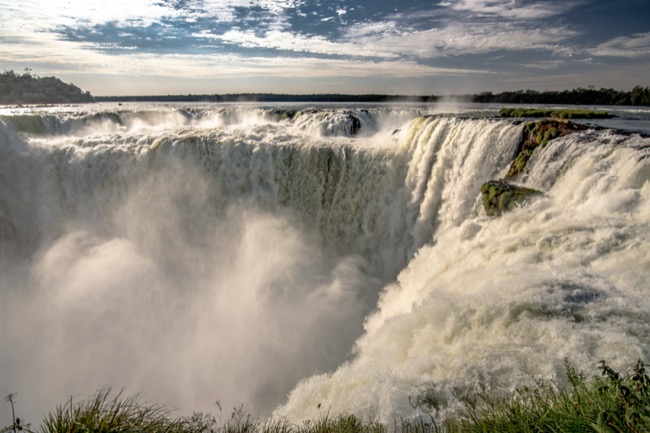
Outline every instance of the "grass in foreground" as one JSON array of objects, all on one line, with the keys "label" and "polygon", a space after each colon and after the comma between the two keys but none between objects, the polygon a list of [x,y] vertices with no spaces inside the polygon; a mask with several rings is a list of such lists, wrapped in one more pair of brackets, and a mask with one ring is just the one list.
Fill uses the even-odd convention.
[{"label": "grass in foreground", "polygon": [[609,118],[613,117],[604,111],[573,109],[544,109],[522,108],[502,108],[499,112],[499,117],[514,117],[535,118],[550,117],[560,119],[586,119]]},{"label": "grass in foreground", "polygon": [[650,432],[650,379],[646,373],[646,365],[640,360],[629,374],[623,375],[610,368],[605,362],[600,362],[601,376],[587,381],[583,375],[566,363],[569,386],[562,389],[552,382],[539,381],[537,387],[518,390],[515,396],[507,401],[494,400],[488,395],[482,395],[477,399],[467,402],[467,409],[460,419],[451,424],[449,432],[611,432]]},{"label": "grass in foreground", "polygon": [[[105,432],[192,433],[382,433],[390,431],[398,431],[410,433],[529,432],[630,432],[635,433],[650,432],[650,379],[646,372],[646,364],[640,361],[626,374],[618,373],[601,360],[599,377],[588,379],[566,362],[569,386],[561,388],[553,381],[539,381],[535,387],[521,389],[508,399],[496,398],[486,393],[467,397],[464,401],[465,407],[456,418],[437,424],[434,418],[396,421],[388,426],[372,421],[364,421],[353,415],[322,416],[318,419],[294,425],[285,419],[260,420],[236,408],[226,421],[211,414],[197,413],[189,417],[174,418],[163,406],[143,403],[136,397],[111,396],[110,389],[103,389],[86,402],[75,403],[71,400],[48,415],[36,432],[53,433]],[[0,432],[33,431],[13,418],[13,424]]]}]

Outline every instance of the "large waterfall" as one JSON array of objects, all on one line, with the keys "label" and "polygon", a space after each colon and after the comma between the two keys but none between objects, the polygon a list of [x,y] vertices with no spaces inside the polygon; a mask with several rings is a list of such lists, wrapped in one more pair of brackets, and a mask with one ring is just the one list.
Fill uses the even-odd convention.
[{"label": "large waterfall", "polygon": [[650,140],[641,135],[593,128],[554,140],[535,153],[516,182],[544,191],[544,196],[496,219],[485,215],[479,189],[485,181],[502,177],[511,163],[524,127],[523,123],[476,115],[437,115],[428,107],[389,107],[119,106],[101,106],[0,110],[0,347],[0,393],[19,392],[21,409],[36,418],[71,396],[86,397],[102,385],[119,387],[186,412],[214,409],[214,401],[264,415],[281,415],[297,421],[318,416],[321,411],[353,413],[385,422],[426,411],[443,417],[454,411],[463,393],[486,388],[505,393],[543,377],[562,380],[564,358],[588,370],[601,358],[622,366],[650,356]]}]

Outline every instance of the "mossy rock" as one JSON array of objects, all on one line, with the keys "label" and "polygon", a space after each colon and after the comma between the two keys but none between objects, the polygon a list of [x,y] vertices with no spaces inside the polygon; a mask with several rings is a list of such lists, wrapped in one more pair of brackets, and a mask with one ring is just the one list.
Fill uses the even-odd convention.
[{"label": "mossy rock", "polygon": [[549,117],[559,119],[597,119],[610,118],[615,117],[604,111],[581,109],[551,109],[529,108],[502,108],[499,112],[499,116],[504,117],[535,118],[540,118]]},{"label": "mossy rock", "polygon": [[502,180],[492,180],[485,183],[481,186],[481,190],[484,207],[488,216],[499,216],[506,212],[514,209],[528,202],[531,198],[542,195],[542,192],[534,189],[514,185]]},{"label": "mossy rock", "polygon": [[544,147],[553,139],[578,131],[587,129],[586,126],[568,121],[563,121],[548,119],[544,119],[539,121],[527,123],[525,127],[513,161],[504,179],[514,179],[523,171],[528,161],[538,147]]}]

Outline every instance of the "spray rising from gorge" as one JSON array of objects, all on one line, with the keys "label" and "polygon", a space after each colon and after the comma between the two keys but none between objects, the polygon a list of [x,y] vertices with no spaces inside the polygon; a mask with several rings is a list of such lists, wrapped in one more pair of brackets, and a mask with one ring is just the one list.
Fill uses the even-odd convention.
[{"label": "spray rising from gorge", "polygon": [[566,356],[582,368],[601,358],[620,363],[648,358],[650,321],[647,297],[650,178],[647,137],[591,129],[555,140],[533,156],[518,181],[546,193],[526,206],[495,219],[485,216],[479,190],[484,182],[505,175],[525,126],[514,121],[462,116],[420,116],[420,108],[261,108],[245,106],[170,108],[159,106],[135,106],[130,109],[102,107],[93,111],[58,110],[10,113],[0,119],[1,170],[0,179],[0,294],[4,321],[1,364],[3,393],[20,392],[25,411],[39,415],[72,395],[88,395],[104,384],[121,387],[185,411],[210,409],[216,399],[226,407],[242,405],[250,411],[301,420],[317,416],[319,406],[387,421],[422,410],[411,403],[421,395],[437,403],[442,415],[453,411],[462,392],[484,385],[505,390],[531,382],[533,377],[559,377]]}]

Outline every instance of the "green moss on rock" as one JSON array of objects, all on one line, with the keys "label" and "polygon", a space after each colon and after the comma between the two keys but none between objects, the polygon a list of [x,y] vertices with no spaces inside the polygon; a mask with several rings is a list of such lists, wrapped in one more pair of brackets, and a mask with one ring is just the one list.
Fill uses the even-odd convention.
[{"label": "green moss on rock", "polygon": [[542,192],[534,189],[514,185],[502,180],[492,180],[485,183],[481,186],[481,190],[484,208],[489,216],[500,216],[505,212],[509,211],[526,203],[533,197],[544,194]]},{"label": "green moss on rock", "polygon": [[542,118],[545,117],[549,117],[559,119],[598,119],[615,117],[604,111],[580,109],[549,109],[527,108],[502,108],[499,112],[499,116],[504,117]]},{"label": "green moss on rock", "polygon": [[525,127],[516,153],[505,179],[514,179],[523,171],[528,161],[538,147],[543,147],[547,145],[549,141],[562,136],[567,135],[576,131],[587,129],[586,126],[567,121],[563,121],[546,119],[540,121],[527,123]]}]

